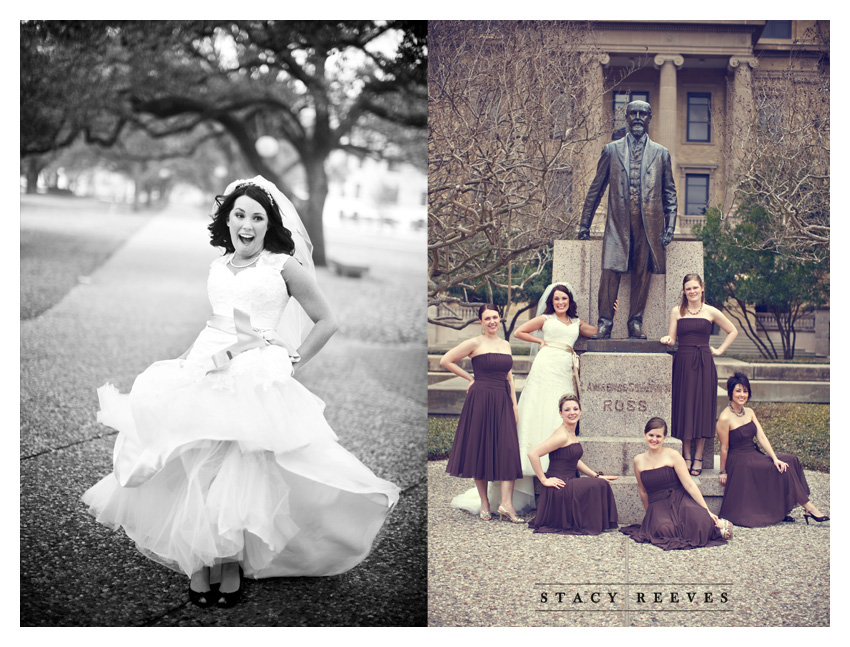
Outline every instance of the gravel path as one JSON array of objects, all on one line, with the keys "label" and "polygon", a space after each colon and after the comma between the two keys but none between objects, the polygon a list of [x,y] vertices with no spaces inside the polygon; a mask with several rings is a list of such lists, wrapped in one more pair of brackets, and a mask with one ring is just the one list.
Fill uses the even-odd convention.
[{"label": "gravel path", "polygon": [[342,444],[379,475],[402,487],[401,500],[376,539],[373,552],[363,564],[343,575],[325,578],[284,578],[246,582],[242,603],[230,610],[201,610],[187,603],[187,579],[138,555],[125,535],[100,526],[86,512],[79,495],[110,471],[115,432],[96,423],[96,388],[108,380],[126,392],[137,374],[155,360],[178,356],[190,344],[210,314],[205,289],[208,264],[218,252],[207,244],[206,216],[174,209],[154,217],[90,277],[90,281],[74,286],[56,306],[21,324],[21,511],[20,622],[22,626],[347,626],[424,625],[426,621],[426,483],[425,472],[426,376],[422,366],[425,336],[416,344],[386,323],[387,336],[366,341],[350,333],[369,325],[371,298],[385,290],[393,294],[418,289],[423,304],[410,297],[398,304],[401,328],[424,308],[424,262],[420,272],[404,268],[372,271],[365,279],[345,279],[320,269],[318,283],[348,321],[323,352],[307,365],[298,378],[327,402],[326,415]]},{"label": "gravel path", "polygon": [[[805,526],[799,506],[792,514],[798,521],[759,529],[738,528],[727,546],[667,552],[649,544],[638,544],[615,530],[598,536],[569,536],[534,533],[525,526],[495,520],[488,522],[449,506],[451,499],[473,485],[471,480],[454,478],[445,473],[446,461],[432,461],[428,465],[429,583],[429,626],[829,626],[830,561],[829,556],[830,523]],[[829,511],[829,474],[806,471],[812,497],[820,509]],[[673,593],[679,602],[670,601]]]}]

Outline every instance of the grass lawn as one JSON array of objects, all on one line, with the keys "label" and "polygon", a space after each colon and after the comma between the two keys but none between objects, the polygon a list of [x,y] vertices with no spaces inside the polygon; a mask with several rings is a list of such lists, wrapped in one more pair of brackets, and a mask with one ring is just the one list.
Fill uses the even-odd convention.
[{"label": "grass lawn", "polygon": [[119,207],[92,199],[41,195],[22,195],[20,227],[21,321],[34,318],[57,304],[81,279],[88,276],[104,262],[134,233],[151,218],[152,212],[131,213],[125,205]]},{"label": "grass lawn", "polygon": [[[778,453],[789,453],[797,455],[804,468],[828,473],[830,469],[829,425],[830,405],[789,403],[761,403],[755,402],[750,405],[754,410],[774,450]],[[457,424],[457,417],[428,416],[428,460],[438,460],[448,458]],[[719,443],[715,437],[715,453],[719,454]]]}]

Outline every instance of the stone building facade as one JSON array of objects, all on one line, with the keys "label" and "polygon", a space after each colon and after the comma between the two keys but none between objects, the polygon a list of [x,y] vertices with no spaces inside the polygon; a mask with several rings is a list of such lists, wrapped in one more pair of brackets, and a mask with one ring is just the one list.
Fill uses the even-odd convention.
[{"label": "stone building facade", "polygon": [[[737,125],[752,107],[754,84],[775,74],[785,73],[789,66],[789,54],[794,53],[792,63],[800,74],[807,74],[818,64],[823,46],[813,42],[815,32],[829,33],[829,21],[599,21],[594,23],[595,41],[601,51],[597,83],[607,89],[599,106],[599,119],[610,122],[612,140],[623,136],[625,123],[622,111],[629,100],[641,99],[649,102],[654,110],[648,136],[670,150],[679,199],[678,235],[687,235],[691,225],[698,221],[706,204],[721,207],[728,213],[733,197],[728,182],[733,174],[734,155],[728,154],[736,144]],[[605,218],[596,217],[594,224],[600,227]]]}]

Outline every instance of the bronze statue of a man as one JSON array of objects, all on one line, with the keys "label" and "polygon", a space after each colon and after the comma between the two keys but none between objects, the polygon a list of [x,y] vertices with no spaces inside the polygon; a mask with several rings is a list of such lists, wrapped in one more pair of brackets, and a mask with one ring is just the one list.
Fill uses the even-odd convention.
[{"label": "bronze statue of a man", "polygon": [[599,160],[596,175],[589,189],[583,208],[578,235],[579,240],[589,240],[590,225],[606,187],[610,186],[607,219],[603,240],[602,272],[598,297],[598,331],[594,338],[608,339],[613,326],[614,306],[618,291],[621,273],[631,272],[631,292],[628,324],[629,338],[646,339],[641,327],[652,273],[665,274],[665,248],[673,238],[677,214],[677,197],[673,177],[670,153],[666,148],[650,140],[646,132],[652,115],[650,105],[642,101],[633,101],[626,107],[627,136],[605,145]]}]

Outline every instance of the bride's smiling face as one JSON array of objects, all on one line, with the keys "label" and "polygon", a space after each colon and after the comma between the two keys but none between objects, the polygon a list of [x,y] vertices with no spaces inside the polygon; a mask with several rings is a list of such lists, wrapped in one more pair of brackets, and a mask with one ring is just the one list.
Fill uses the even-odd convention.
[{"label": "bride's smiling face", "polygon": [[269,225],[268,217],[263,207],[256,201],[245,194],[237,198],[228,217],[227,222],[232,243],[237,254],[241,257],[251,257],[263,249],[265,236]]},{"label": "bride's smiling face", "polygon": [[553,293],[552,304],[556,313],[561,314],[566,313],[569,307],[570,302],[569,297],[567,294],[560,290],[555,290]]}]

